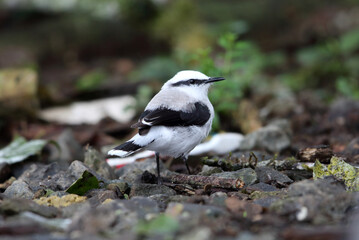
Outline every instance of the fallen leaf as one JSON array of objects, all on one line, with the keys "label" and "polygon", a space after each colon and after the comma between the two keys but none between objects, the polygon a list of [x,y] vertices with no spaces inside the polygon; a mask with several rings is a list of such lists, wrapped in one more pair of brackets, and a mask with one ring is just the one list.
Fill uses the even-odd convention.
[{"label": "fallen leaf", "polygon": [[48,142],[47,140],[39,140],[41,139],[26,141],[26,139],[22,137],[16,137],[10,144],[4,148],[0,150],[0,163],[4,162],[9,164],[13,164],[24,160],[30,156],[34,155],[39,153]]},{"label": "fallen leaf", "polygon": [[91,173],[86,170],[85,170],[80,178],[73,183],[66,191],[66,192],[79,195],[82,196],[87,192],[92,189],[96,189],[99,188],[99,182],[97,178]]}]

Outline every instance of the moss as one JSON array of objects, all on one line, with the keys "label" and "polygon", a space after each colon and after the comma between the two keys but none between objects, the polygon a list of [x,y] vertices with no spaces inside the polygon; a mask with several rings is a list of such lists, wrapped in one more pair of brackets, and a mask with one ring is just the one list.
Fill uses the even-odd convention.
[{"label": "moss", "polygon": [[327,167],[319,162],[320,161],[316,161],[316,162],[313,169],[313,175],[314,179],[322,178],[326,176],[334,176],[335,178],[344,182],[346,186],[348,191],[359,191],[359,170],[347,163],[341,158],[333,156],[330,161],[330,163]]},{"label": "moss", "polygon": [[313,168],[313,178],[316,179],[326,177],[324,176],[328,176],[331,174],[328,171],[327,167],[319,162],[317,159],[316,161]]},{"label": "moss", "polygon": [[66,207],[70,205],[75,203],[79,203],[83,202],[88,198],[81,196],[79,196],[75,194],[69,194],[61,197],[55,196],[46,197],[42,197],[39,199],[35,199],[34,201],[39,204],[42,205],[58,207]]}]

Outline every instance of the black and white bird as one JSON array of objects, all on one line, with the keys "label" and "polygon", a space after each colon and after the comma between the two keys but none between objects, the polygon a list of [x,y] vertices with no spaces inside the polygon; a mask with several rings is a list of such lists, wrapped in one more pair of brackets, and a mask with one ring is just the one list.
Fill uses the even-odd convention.
[{"label": "black and white bird", "polygon": [[158,182],[161,183],[159,162],[159,156],[168,156],[176,158],[182,158],[189,172],[189,168],[187,164],[188,155],[192,149],[208,136],[211,129],[212,122],[214,115],[214,109],[208,98],[208,88],[215,82],[224,80],[224,77],[209,77],[198,71],[187,70],[178,72],[175,76],[166,82],[161,89],[150,101],[141,115],[137,123],[131,126],[133,128],[138,128],[138,133],[126,142],[109,151],[107,155],[114,156],[125,157],[141,149],[145,149],[155,151],[156,160],[157,166]]}]

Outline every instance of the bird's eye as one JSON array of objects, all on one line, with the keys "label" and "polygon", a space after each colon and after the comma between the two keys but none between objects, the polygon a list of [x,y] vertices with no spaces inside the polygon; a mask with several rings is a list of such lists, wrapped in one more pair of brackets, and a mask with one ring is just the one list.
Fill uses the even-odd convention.
[{"label": "bird's eye", "polygon": [[195,82],[195,80],[194,79],[190,79],[189,82],[190,84],[194,84]]}]

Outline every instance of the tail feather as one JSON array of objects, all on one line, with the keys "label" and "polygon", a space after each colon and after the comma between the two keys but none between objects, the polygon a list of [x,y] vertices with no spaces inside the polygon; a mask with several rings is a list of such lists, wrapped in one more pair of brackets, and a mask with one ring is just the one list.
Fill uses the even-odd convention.
[{"label": "tail feather", "polygon": [[135,152],[141,149],[143,147],[133,142],[135,141],[131,140],[130,140],[116,147],[108,152],[108,155],[121,157],[125,157],[130,155]]}]

